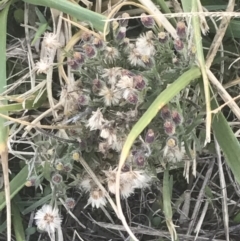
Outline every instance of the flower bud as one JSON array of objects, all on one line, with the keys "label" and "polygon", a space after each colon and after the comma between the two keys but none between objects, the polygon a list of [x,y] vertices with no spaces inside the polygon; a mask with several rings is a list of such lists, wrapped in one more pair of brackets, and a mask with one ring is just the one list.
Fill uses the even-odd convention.
[{"label": "flower bud", "polygon": [[184,47],[184,45],[182,41],[180,40],[175,40],[174,43],[174,47],[176,51],[181,51]]},{"label": "flower bud", "polygon": [[178,139],[174,136],[170,137],[169,137],[166,142],[167,147],[172,148],[176,147],[178,144]]},{"label": "flower bud", "polygon": [[126,98],[127,101],[131,104],[137,104],[138,100],[138,95],[132,92],[129,92],[129,93]]},{"label": "flower bud", "polygon": [[163,44],[167,42],[168,40],[168,36],[166,32],[162,32],[158,33],[158,41]]},{"label": "flower bud", "polygon": [[120,15],[120,18],[123,18],[119,20],[119,25],[122,27],[127,27],[128,25],[130,15],[127,13],[123,13],[121,17]]},{"label": "flower bud", "polygon": [[77,100],[79,105],[81,106],[85,106],[89,104],[89,100],[90,100],[89,96],[84,95],[80,95],[78,98],[78,100]]},{"label": "flower bud", "polygon": [[81,39],[85,42],[89,42],[92,36],[93,35],[87,32],[85,32],[81,35]]},{"label": "flower bud", "polygon": [[64,171],[68,173],[72,171],[73,167],[71,163],[68,163],[64,165]]},{"label": "flower bud", "polygon": [[85,58],[83,54],[79,52],[74,52],[73,57],[74,61],[78,62],[77,63],[82,65],[84,62]]},{"label": "flower bud", "polygon": [[134,76],[133,77],[134,87],[138,90],[143,90],[146,86],[146,84],[142,76],[140,75],[136,75]]},{"label": "flower bud", "polygon": [[102,86],[102,82],[98,79],[94,79],[92,83],[92,91],[95,93],[101,90]]},{"label": "flower bud", "polygon": [[145,142],[150,144],[151,143],[154,141],[155,135],[152,129],[149,129],[146,134],[145,138]]},{"label": "flower bud", "polygon": [[178,35],[181,39],[185,39],[186,37],[186,26],[184,22],[181,21],[177,23],[177,27],[176,30]]},{"label": "flower bud", "polygon": [[171,112],[167,105],[165,105],[165,107],[164,105],[160,111],[160,114],[163,120],[171,119]]},{"label": "flower bud", "polygon": [[72,209],[75,207],[76,203],[74,199],[72,198],[67,198],[65,201],[65,206],[66,204],[67,208]]},{"label": "flower bud", "polygon": [[171,114],[173,122],[177,125],[180,125],[182,123],[182,119],[183,119],[181,115],[175,110],[173,110]]},{"label": "flower bud", "polygon": [[62,176],[59,174],[54,174],[52,177],[52,181],[55,185],[59,185],[63,180]]},{"label": "flower bud", "polygon": [[150,57],[146,55],[142,56],[141,57],[141,61],[143,62],[144,66],[148,68],[152,68],[154,65],[153,59]]},{"label": "flower bud", "polygon": [[141,151],[136,151],[134,155],[134,162],[138,165],[136,166],[143,167],[145,164],[146,158],[143,152]]},{"label": "flower bud", "polygon": [[122,168],[121,171],[124,172],[129,172],[130,170],[130,169],[129,165],[125,164]]},{"label": "flower bud", "polygon": [[179,65],[179,59],[176,57],[175,57],[172,59],[172,63],[175,65]]},{"label": "flower bud", "polygon": [[25,183],[26,188],[27,187],[31,187],[35,186],[37,178],[36,176],[34,176],[30,177]]},{"label": "flower bud", "polygon": [[80,157],[80,153],[78,152],[74,152],[72,155],[72,159],[75,161],[79,161]]},{"label": "flower bud", "polygon": [[102,49],[104,45],[103,40],[102,40],[99,38],[94,38],[92,43],[93,43],[94,46],[98,49]]},{"label": "flower bud", "polygon": [[63,164],[60,162],[58,162],[58,164],[57,162],[55,166],[56,170],[61,171],[63,170]]},{"label": "flower bud", "polygon": [[166,120],[164,124],[165,133],[168,135],[170,135],[170,136],[175,134],[175,126],[174,122],[170,120]]},{"label": "flower bud", "polygon": [[153,18],[149,16],[148,16],[144,13],[142,13],[141,16],[141,21],[144,26],[144,27],[149,28],[153,28],[155,24],[155,22]]},{"label": "flower bud", "polygon": [[83,46],[83,48],[87,57],[89,58],[93,58],[96,57],[97,53],[95,47],[89,44],[87,44]]},{"label": "flower bud", "polygon": [[80,68],[78,67],[82,66],[74,60],[70,60],[69,62],[68,60],[68,64],[72,69],[76,70]]},{"label": "flower bud", "polygon": [[117,32],[115,36],[116,40],[119,42],[123,41],[126,36],[126,27],[120,27]]}]

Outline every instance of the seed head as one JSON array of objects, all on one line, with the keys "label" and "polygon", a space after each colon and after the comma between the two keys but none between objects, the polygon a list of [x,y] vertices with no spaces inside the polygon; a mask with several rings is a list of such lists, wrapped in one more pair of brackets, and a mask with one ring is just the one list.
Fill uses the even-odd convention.
[{"label": "seed head", "polygon": [[98,208],[102,206],[105,206],[107,202],[107,201],[104,194],[102,190],[98,188],[94,188],[90,193],[88,201],[88,206],[90,203],[93,208],[95,207]]},{"label": "seed head", "polygon": [[50,66],[47,60],[41,59],[39,59],[41,60],[37,62],[35,66],[36,72],[38,74],[43,74],[41,73],[47,74],[47,72]]}]

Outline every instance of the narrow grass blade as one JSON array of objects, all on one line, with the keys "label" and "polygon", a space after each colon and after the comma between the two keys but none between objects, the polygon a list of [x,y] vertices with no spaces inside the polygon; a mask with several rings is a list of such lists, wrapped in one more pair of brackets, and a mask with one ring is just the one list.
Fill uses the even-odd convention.
[{"label": "narrow grass blade", "polygon": [[[199,65],[201,69],[203,81],[204,91],[206,106],[206,133],[205,144],[210,142],[211,140],[211,124],[212,118],[211,109],[210,94],[209,83],[206,68],[204,54],[203,50],[200,24],[200,20],[198,16],[193,16],[192,19],[193,28],[194,34],[194,38],[196,47],[197,59]],[[197,7],[197,1],[192,1],[192,10],[193,12],[197,12],[198,8]]]},{"label": "narrow grass blade", "polygon": [[[25,185],[28,173],[28,166],[25,166],[12,180],[10,183],[10,189],[11,191],[10,196],[11,200],[24,186]],[[0,212],[4,207],[5,209],[6,204],[5,195],[3,191],[1,192],[0,193]]]},{"label": "narrow grass blade", "polygon": [[171,236],[172,241],[177,240],[177,235],[174,224],[173,225],[172,219],[172,215],[173,215],[171,203],[172,189],[172,180],[173,179],[169,178],[169,171],[168,169],[164,171],[163,186],[163,209],[166,221],[167,226],[169,230],[169,232]]},{"label": "narrow grass blade", "polygon": [[[7,241],[11,241],[11,213],[10,192],[9,183],[8,162],[8,149],[7,145],[8,135],[8,128],[5,124],[5,119],[1,118],[0,119],[0,152],[4,181],[5,197],[7,216]],[[7,85],[6,62],[6,48],[7,26],[7,21],[8,11],[12,1],[8,1],[4,7],[4,9],[0,11],[0,21],[1,25],[0,36],[0,52],[2,55],[0,63],[0,94],[4,92]],[[1,114],[8,115],[8,112],[2,110]],[[8,102],[6,101],[2,101],[1,100],[0,105],[6,104]]]},{"label": "narrow grass blade", "polygon": [[[216,113],[213,118],[212,127],[213,131],[218,143],[222,150],[225,157],[225,160],[228,165],[232,171],[237,182],[240,184],[240,145],[232,130],[227,121],[221,112]],[[214,98],[211,103],[212,105],[212,109],[214,109],[218,108],[217,102]]]},{"label": "narrow grass blade", "polygon": [[16,241],[21,241],[25,240],[25,234],[23,224],[23,220],[22,220],[20,212],[16,204],[16,203],[13,202],[12,205],[12,213],[14,218],[13,219],[13,224],[14,230]]},{"label": "narrow grass blade", "polygon": [[40,0],[42,1],[36,0],[24,0],[24,2],[35,5],[49,7],[49,8],[53,8],[68,14],[74,17],[79,20],[89,22],[93,28],[97,29],[99,31],[103,32],[105,22],[103,21],[107,18],[106,17],[102,15],[82,7],[77,4],[72,3],[71,1],[61,0],[55,1],[57,0]]}]

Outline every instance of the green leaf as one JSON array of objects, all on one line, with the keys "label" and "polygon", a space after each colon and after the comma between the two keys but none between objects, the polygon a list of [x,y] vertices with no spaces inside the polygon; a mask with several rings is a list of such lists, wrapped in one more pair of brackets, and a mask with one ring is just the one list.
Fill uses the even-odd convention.
[{"label": "green leaf", "polygon": [[238,212],[235,216],[233,220],[235,224],[236,223],[239,224],[240,222],[240,212]]},{"label": "green leaf", "polygon": [[[10,193],[11,200],[24,186],[27,178],[28,172],[28,166],[25,166],[13,179],[10,183],[10,188],[11,194]],[[0,211],[4,208],[5,208],[6,203],[5,200],[5,194],[3,190],[1,193],[0,191]]]},{"label": "green leaf", "polygon": [[49,8],[53,8],[70,15],[78,19],[79,20],[89,22],[93,27],[99,31],[103,32],[106,17],[102,15],[82,7],[69,1],[63,0],[40,0],[42,1],[36,0],[24,0],[24,2],[35,5],[49,7]]},{"label": "green leaf", "polygon": [[23,221],[21,217],[20,212],[15,202],[13,202],[12,205],[12,213],[14,218],[13,219],[13,224],[15,235],[16,241],[24,241],[25,239],[25,234],[23,225]]},{"label": "green leaf", "polygon": [[25,215],[31,212],[40,206],[43,206],[45,204],[51,199],[52,195],[53,194],[50,194],[46,196],[35,202],[30,206],[24,210],[22,212],[23,215]]},{"label": "green leaf", "polygon": [[[232,171],[237,182],[240,184],[240,146],[238,141],[233,132],[226,119],[223,115],[221,111],[218,112],[218,113],[214,115],[212,123],[212,128],[215,136],[222,150],[225,157],[225,160],[228,165]],[[213,99],[211,105],[212,103],[212,109],[216,109],[218,107],[217,103],[215,99]]]}]

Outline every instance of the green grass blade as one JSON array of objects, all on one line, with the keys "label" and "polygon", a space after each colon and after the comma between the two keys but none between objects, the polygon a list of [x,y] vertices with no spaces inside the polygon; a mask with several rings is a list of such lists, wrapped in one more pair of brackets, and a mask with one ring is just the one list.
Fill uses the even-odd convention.
[{"label": "green grass blade", "polygon": [[50,201],[52,197],[52,194],[48,194],[50,195],[45,196],[39,200],[35,202],[31,205],[26,208],[26,209],[21,212],[24,216],[25,215],[31,212],[41,206],[42,206]]},{"label": "green grass blade", "polygon": [[[47,91],[45,90],[41,95],[39,98],[38,93],[40,92],[38,92],[31,97],[32,98],[26,99],[24,104],[22,103],[16,103],[12,104],[0,105],[0,111],[19,111],[29,109],[27,110],[35,109],[42,106],[42,104],[46,101],[47,97]],[[35,99],[38,98],[37,102],[35,102]]]},{"label": "green grass blade", "polygon": [[[166,13],[172,13],[168,6],[167,5],[165,0],[155,0],[154,2],[158,5],[160,6],[161,12]],[[170,18],[169,20],[174,27],[176,27],[177,23],[175,19],[176,18]]]},{"label": "green grass blade", "polygon": [[200,68],[194,67],[184,73],[166,89],[161,93],[159,95],[143,115],[134,126],[129,134],[122,150],[120,162],[121,167],[119,166],[120,170],[128,155],[130,149],[134,141],[138,136],[151,121],[157,114],[161,108],[165,105],[175,96],[183,89],[194,79],[198,78],[202,75],[199,69]]},{"label": "green grass blade", "polygon": [[[7,217],[7,240],[10,241],[11,239],[11,210],[10,195],[9,183],[8,160],[8,148],[7,144],[8,136],[8,126],[5,125],[5,119],[1,118],[0,119],[0,152],[4,182],[4,187],[5,201]],[[0,63],[0,94],[4,92],[6,88],[7,84],[6,61],[6,49],[7,27],[7,20],[9,8],[12,2],[13,1],[9,0],[4,6],[3,10],[0,11],[0,21],[1,25],[0,32],[0,52],[2,55]],[[7,100],[0,101],[0,105],[7,104]],[[8,111],[1,111],[1,114],[8,115]],[[2,204],[1,202],[0,205]]]},{"label": "green grass blade", "polygon": [[16,241],[24,241],[25,239],[25,234],[23,224],[23,220],[22,220],[20,212],[16,204],[16,203],[13,202],[12,205],[12,214],[14,218],[13,219],[13,224],[14,230]]},{"label": "green grass blade", "polygon": [[24,2],[26,2],[30,4],[41,6],[43,6],[56,9],[60,11],[68,14],[74,17],[79,20],[84,21],[91,23],[92,27],[98,30],[99,31],[103,32],[106,17],[102,15],[82,7],[69,1],[63,0],[57,0],[59,1],[53,0],[24,0]]},{"label": "green grass blade", "polygon": [[169,230],[169,232],[171,236],[172,241],[177,240],[177,235],[174,224],[173,225],[172,219],[173,213],[171,204],[172,188],[173,183],[172,181],[172,177],[169,178],[169,171],[168,169],[164,171],[163,184],[163,209],[166,221],[167,226]]},{"label": "green grass blade", "polygon": [[[228,165],[232,171],[237,182],[240,184],[240,145],[238,141],[224,116],[220,110],[214,117],[212,123],[212,128],[215,136],[222,150],[225,157],[225,160]],[[218,107],[217,103],[215,99],[213,99],[212,102],[212,109],[216,109]]]},{"label": "green grass blade", "polygon": [[[28,166],[26,165],[12,180],[10,183],[10,191],[11,189],[10,198],[12,199],[25,185],[28,173]],[[4,207],[5,209],[6,204],[5,195],[3,191],[1,192],[0,193],[0,212]]]}]

